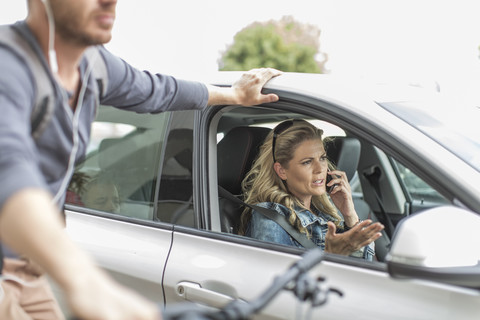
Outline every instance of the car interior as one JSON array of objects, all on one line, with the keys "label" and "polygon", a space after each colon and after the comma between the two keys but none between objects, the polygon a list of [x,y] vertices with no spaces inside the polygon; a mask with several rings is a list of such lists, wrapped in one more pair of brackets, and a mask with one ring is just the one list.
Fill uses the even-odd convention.
[{"label": "car interior", "polygon": [[[411,213],[409,206],[411,199],[407,199],[404,188],[401,184],[401,179],[392,159],[381,150],[362,138],[332,124],[324,121],[317,124],[318,119],[303,114],[263,108],[235,108],[223,113],[217,124],[217,136],[222,137],[217,146],[217,170],[219,186],[241,199],[241,182],[251,167],[261,145],[266,136],[275,125],[286,119],[302,119],[313,122],[325,131],[325,146],[329,160],[338,168],[346,173],[352,187],[355,208],[361,220],[369,219],[382,222],[386,226],[381,238],[376,241],[375,246],[377,260],[384,261],[389,249],[390,241],[395,226],[402,218]],[[222,232],[236,234],[239,227],[240,217],[245,207],[220,196],[219,207]]]}]

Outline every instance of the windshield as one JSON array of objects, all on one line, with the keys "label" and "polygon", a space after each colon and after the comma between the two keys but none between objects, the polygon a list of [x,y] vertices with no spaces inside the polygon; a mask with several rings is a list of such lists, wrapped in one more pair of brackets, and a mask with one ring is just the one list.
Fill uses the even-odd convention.
[{"label": "windshield", "polygon": [[446,101],[437,101],[422,102],[400,102],[380,103],[381,106],[415,127],[430,137],[455,154],[477,170],[480,171],[480,107],[468,107],[451,104],[447,105]]}]

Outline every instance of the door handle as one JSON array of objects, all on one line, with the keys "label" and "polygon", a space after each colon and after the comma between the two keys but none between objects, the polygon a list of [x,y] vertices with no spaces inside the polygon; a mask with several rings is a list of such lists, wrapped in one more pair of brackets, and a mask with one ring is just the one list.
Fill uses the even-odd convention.
[{"label": "door handle", "polygon": [[234,300],[234,298],[230,296],[208,289],[202,288],[200,284],[191,282],[184,281],[178,283],[175,288],[175,291],[177,295],[188,301],[204,304],[216,308],[222,308],[230,302]]}]

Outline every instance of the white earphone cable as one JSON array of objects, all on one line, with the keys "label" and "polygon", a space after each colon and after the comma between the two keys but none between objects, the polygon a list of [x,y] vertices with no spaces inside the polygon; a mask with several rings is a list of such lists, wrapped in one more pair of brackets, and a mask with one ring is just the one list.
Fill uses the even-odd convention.
[{"label": "white earphone cable", "polygon": [[[89,77],[93,69],[94,63],[89,63],[86,71],[84,76],[82,80],[82,85],[78,96],[77,103],[73,117],[72,125],[73,137],[73,144],[69,159],[67,170],[60,186],[53,200],[53,204],[58,204],[59,200],[66,189],[70,181],[74,169],[76,156],[78,152],[79,144],[80,140],[79,133],[79,122],[81,111],[83,105],[83,101],[87,87]],[[62,90],[64,105],[70,112],[70,107],[68,104],[68,99],[64,91]]]},{"label": "white earphone cable", "polygon": [[[79,93],[75,110],[72,118],[73,144],[69,159],[66,173],[58,190],[53,199],[53,203],[57,205],[68,185],[74,169],[75,161],[79,146],[79,121],[84,98],[88,83],[88,80],[93,68],[94,63],[91,60],[87,67],[85,74],[81,80],[82,84]],[[54,49],[55,27],[55,23],[53,13],[50,4],[48,0],[42,0],[43,4],[44,4],[47,16],[49,28],[48,43],[48,51],[50,67],[54,77],[58,77],[58,65],[55,48]],[[73,113],[68,103],[68,98],[64,89],[59,85],[60,92],[62,93],[62,103],[68,115]]]},{"label": "white earphone cable", "polygon": [[49,31],[48,40],[48,55],[50,67],[53,73],[57,74],[58,70],[58,66],[55,48],[54,48],[55,26],[54,18],[52,10],[50,4],[48,0],[42,0],[43,4],[44,4],[47,15]]}]

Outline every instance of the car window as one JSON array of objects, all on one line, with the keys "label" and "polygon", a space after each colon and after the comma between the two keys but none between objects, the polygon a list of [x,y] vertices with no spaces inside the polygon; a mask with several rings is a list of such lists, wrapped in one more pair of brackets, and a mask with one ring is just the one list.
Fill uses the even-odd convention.
[{"label": "car window", "polygon": [[450,203],[450,201],[444,197],[437,191],[414,173],[411,170],[400,163],[394,160],[393,160],[396,165],[399,177],[404,186],[405,191],[410,199],[411,203],[411,211],[414,212],[424,209],[428,208],[442,205]]},{"label": "car window", "polygon": [[140,114],[125,111],[105,106],[101,106],[95,121],[92,126],[91,138],[85,159],[78,164],[68,189],[66,204],[74,205],[144,220],[153,220],[155,192],[155,187],[159,169],[158,164],[170,116],[169,112],[157,114]]},{"label": "car window", "polygon": [[[214,129],[217,140],[217,154],[216,165],[218,184],[232,194],[241,199],[242,195],[241,183],[258,153],[258,149],[272,128],[285,119],[298,118],[304,119],[323,129],[327,145],[333,146],[332,159],[349,177],[354,205],[360,220],[369,219],[383,223],[386,227],[382,232],[382,237],[375,242],[376,261],[384,261],[389,251],[391,238],[399,221],[410,214],[424,209],[449,203],[447,199],[408,168],[393,159],[383,150],[367,140],[360,130],[354,130],[350,127],[343,128],[328,119],[319,119],[296,113],[277,114],[270,116],[271,111],[260,108],[248,108],[248,112],[238,108],[234,108],[222,113]],[[212,222],[212,229],[227,234],[242,235],[240,217],[245,207],[227,199],[221,193],[218,200],[218,227]],[[216,210],[212,210],[210,218],[214,221]]]},{"label": "car window", "polygon": [[177,224],[190,227],[196,227],[193,205],[193,184],[192,180],[193,162],[193,112],[190,111],[172,112],[168,135],[163,153],[161,176],[156,204],[157,206],[155,220],[163,222]]},{"label": "car window", "polygon": [[[364,187],[371,188],[367,185],[362,186],[363,167],[359,169],[361,155],[364,146],[358,137],[349,134],[346,130],[330,121],[322,119],[317,119],[296,113],[284,113],[281,117],[275,116],[269,118],[269,110],[263,110],[259,108],[249,108],[247,121],[239,115],[245,111],[241,109],[233,109],[223,113],[216,128],[216,137],[222,137],[217,144],[217,173],[218,185],[237,197],[242,198],[241,183],[258,153],[258,149],[272,128],[281,121],[291,118],[305,119],[324,131],[326,148],[332,151],[330,160],[339,165],[341,170],[348,171],[348,175],[352,189],[352,197],[360,220],[371,219],[378,222],[377,216],[371,211],[371,203],[365,202]],[[221,193],[218,200],[219,221],[221,232],[234,235],[246,238],[242,234],[240,218],[244,207],[228,199]],[[373,245],[369,248],[375,251],[377,261],[384,261],[389,247],[389,237],[385,234],[381,239],[376,241],[375,250]],[[261,247],[270,245],[259,240],[255,240]],[[253,109],[259,114],[254,115]],[[356,262],[359,258],[352,257]],[[367,156],[370,150],[366,149]]]}]

